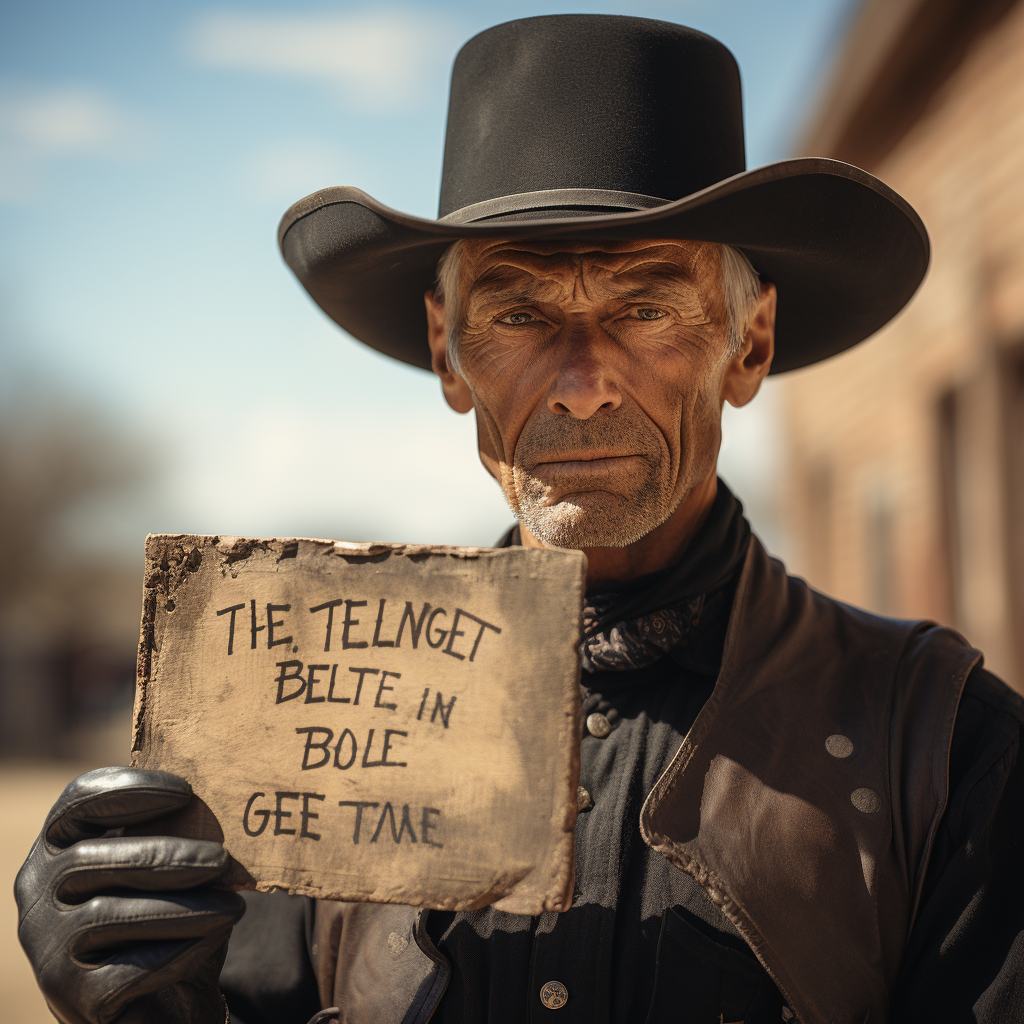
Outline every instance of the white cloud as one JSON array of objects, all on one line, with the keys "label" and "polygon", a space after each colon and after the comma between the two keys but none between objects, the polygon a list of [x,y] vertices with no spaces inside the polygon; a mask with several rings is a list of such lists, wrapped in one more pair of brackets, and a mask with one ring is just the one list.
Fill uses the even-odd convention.
[{"label": "white cloud", "polygon": [[312,80],[334,89],[341,100],[357,106],[384,109],[416,107],[420,100],[419,82],[432,75],[438,62],[447,63],[451,53],[450,32],[439,16],[421,11],[396,9],[335,15],[225,12],[201,15],[193,24],[186,40],[192,58],[208,66],[231,68]]},{"label": "white cloud", "polygon": [[119,114],[104,98],[91,91],[66,89],[46,94],[25,96],[18,101],[6,96],[0,106],[0,127],[8,134],[25,142],[53,152],[90,152],[118,141],[121,129]]},{"label": "white cloud", "polygon": [[288,205],[298,198],[328,186],[351,182],[359,176],[356,166],[349,156],[340,148],[317,139],[287,138],[258,150],[250,155],[242,172],[243,192],[254,201]]},{"label": "white cloud", "polygon": [[83,86],[36,88],[8,83],[0,86],[0,202],[28,202],[42,190],[41,173],[56,161],[70,158],[133,159],[150,151],[154,135],[152,127],[145,119],[94,88]]}]

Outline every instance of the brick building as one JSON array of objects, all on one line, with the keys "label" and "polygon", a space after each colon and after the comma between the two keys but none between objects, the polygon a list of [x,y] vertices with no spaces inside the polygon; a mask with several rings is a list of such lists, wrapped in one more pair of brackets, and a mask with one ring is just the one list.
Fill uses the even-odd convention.
[{"label": "brick building", "polygon": [[876,336],[850,352],[779,381],[790,456],[783,481],[791,566],[827,593],[891,615],[932,618],[955,625],[985,652],[988,666],[1024,691],[1024,2],[1020,0],[865,0],[851,23],[818,110],[801,147],[803,153],[837,157],[865,167],[906,197],[918,209],[932,237],[932,262],[927,278],[906,311]]}]

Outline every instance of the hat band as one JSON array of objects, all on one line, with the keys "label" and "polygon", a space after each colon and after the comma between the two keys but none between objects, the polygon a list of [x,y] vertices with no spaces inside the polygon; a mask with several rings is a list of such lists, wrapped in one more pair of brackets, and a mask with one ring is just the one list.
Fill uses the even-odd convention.
[{"label": "hat band", "polygon": [[590,206],[619,208],[632,211],[650,209],[669,204],[671,200],[631,192],[597,189],[549,189],[508,195],[475,203],[459,209],[437,219],[441,223],[462,224],[514,212],[565,206]]}]

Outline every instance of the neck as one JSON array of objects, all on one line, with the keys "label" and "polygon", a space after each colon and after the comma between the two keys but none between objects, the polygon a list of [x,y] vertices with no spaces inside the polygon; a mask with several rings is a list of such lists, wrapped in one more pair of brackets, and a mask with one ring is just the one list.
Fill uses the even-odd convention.
[{"label": "neck", "polygon": [[[623,581],[654,572],[673,564],[681,557],[705,521],[717,494],[717,477],[714,471],[689,492],[672,515],[660,526],[633,544],[622,547],[590,547],[582,549],[587,558],[587,586],[602,581]],[[546,548],[552,546],[539,539],[520,522],[521,543],[526,547]]]}]

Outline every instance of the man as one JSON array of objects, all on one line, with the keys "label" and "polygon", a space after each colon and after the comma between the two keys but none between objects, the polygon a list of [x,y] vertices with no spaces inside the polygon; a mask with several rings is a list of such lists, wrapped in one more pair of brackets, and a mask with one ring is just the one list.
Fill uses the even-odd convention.
[{"label": "man", "polygon": [[[57,803],[17,882],[22,940],[53,1010],[65,1022],[225,1020],[254,1024],[333,1019],[355,1022],[574,1020],[720,1022],[1010,1021],[1024,1019],[1024,888],[1016,859],[1024,845],[1019,754],[1024,703],[981,667],[979,653],[941,627],[880,619],[817,595],[766,555],[716,472],[722,404],[750,402],[768,371],[799,367],[851,346],[887,322],[910,298],[927,266],[927,236],[909,205],[868,174],[836,161],[798,160],[744,172],[738,69],[716,41],[680,26],[625,17],[559,16],[503,24],[471,40],[455,62],[439,220],[403,216],[351,188],[327,189],[295,205],[281,222],[282,253],[316,302],[357,339],[435,372],[451,408],[476,415],[481,461],[502,487],[518,521],[502,543],[580,547],[588,556],[576,890],[570,911],[527,919],[488,908],[459,914],[252,894],[220,963],[241,899],[210,887],[226,863],[219,845],[159,836],[159,816],[188,800],[187,784],[166,774],[112,768],[76,779]],[[104,833],[140,821],[155,838]]]}]

